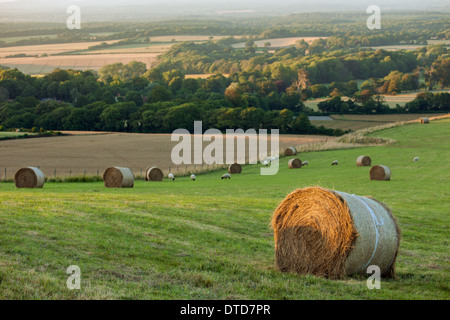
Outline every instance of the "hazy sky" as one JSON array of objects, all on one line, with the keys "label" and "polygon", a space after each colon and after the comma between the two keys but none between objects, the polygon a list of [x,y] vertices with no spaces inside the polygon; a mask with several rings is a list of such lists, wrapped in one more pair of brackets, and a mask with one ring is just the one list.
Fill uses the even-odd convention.
[{"label": "hazy sky", "polygon": [[446,0],[353,0],[346,1],[338,0],[230,0],[90,0],[0,0],[0,21],[61,21],[66,17],[65,8],[73,4],[79,5],[82,10],[85,19],[92,21],[143,19],[150,19],[183,16],[197,16],[252,15],[272,15],[318,11],[364,11],[370,5],[378,5],[383,10],[423,10],[450,11],[450,1]]}]

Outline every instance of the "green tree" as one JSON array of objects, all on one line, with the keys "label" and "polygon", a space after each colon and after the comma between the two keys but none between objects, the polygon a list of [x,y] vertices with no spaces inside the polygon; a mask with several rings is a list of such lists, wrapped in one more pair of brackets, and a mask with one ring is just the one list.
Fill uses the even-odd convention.
[{"label": "green tree", "polygon": [[104,130],[107,131],[122,131],[124,127],[124,125],[121,114],[117,107],[113,106],[110,106],[103,111],[100,116],[100,120],[102,121]]},{"label": "green tree", "polygon": [[303,113],[302,113],[294,119],[291,126],[291,131],[292,133],[301,134],[307,134],[311,132],[312,125],[308,117]]},{"label": "green tree", "polygon": [[150,92],[148,96],[148,102],[153,103],[153,102],[164,101],[170,100],[171,96],[169,91],[164,87],[160,85],[156,85],[158,86],[153,87]]},{"label": "green tree", "polygon": [[288,133],[290,130],[290,126],[293,120],[294,114],[291,110],[287,109],[284,109],[280,111],[279,122],[280,120],[279,125],[280,133]]},{"label": "green tree", "polygon": [[170,132],[180,128],[193,132],[194,128],[194,121],[202,121],[202,113],[200,109],[195,104],[191,103],[187,103],[174,107],[170,108],[163,120],[163,124],[165,131]]},{"label": "green tree", "polygon": [[259,129],[262,127],[265,111],[259,108],[249,107],[250,108],[242,109],[240,117],[241,117],[240,121],[242,128],[242,129],[246,130],[251,128],[254,129]]}]

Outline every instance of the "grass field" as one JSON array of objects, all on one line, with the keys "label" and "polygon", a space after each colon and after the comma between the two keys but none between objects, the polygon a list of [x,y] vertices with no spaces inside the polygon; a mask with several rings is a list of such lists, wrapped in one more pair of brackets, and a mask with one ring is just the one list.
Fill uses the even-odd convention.
[{"label": "grass field", "polygon": [[322,125],[327,128],[347,130],[350,129],[354,131],[366,128],[373,127],[390,123],[402,121],[409,121],[423,117],[430,117],[444,115],[442,114],[396,114],[374,115],[353,115],[333,115],[330,117],[334,120],[311,120],[311,123],[316,126],[320,126]]},{"label": "grass field", "polygon": [[0,130],[0,139],[3,138],[10,138],[22,136],[26,134],[29,135],[35,135],[35,133],[19,132],[1,132]]},{"label": "grass field", "polygon": [[[396,95],[382,95],[384,98],[387,105],[391,108],[395,108],[398,103],[400,106],[404,106],[406,103],[411,101],[415,99],[418,93],[422,92],[424,91],[414,91],[416,92],[411,92],[403,93]],[[330,98],[319,98],[317,99],[312,99],[304,102],[305,106],[306,106],[316,111],[319,111],[318,107],[318,103],[326,100]],[[349,98],[347,97],[343,97],[343,101],[344,99],[345,101]],[[448,90],[444,90],[442,91],[448,92]],[[356,81],[361,83],[361,80]],[[435,92],[439,92],[441,91],[437,91]]]},{"label": "grass field", "polygon": [[[0,299],[335,299],[449,299],[448,213],[450,209],[449,166],[450,146],[450,124],[448,120],[432,121],[430,125],[411,124],[370,134],[394,139],[398,142],[387,146],[307,153],[299,155],[301,159],[309,161],[310,166],[297,170],[287,170],[287,159],[282,159],[279,173],[274,176],[259,176],[259,166],[245,166],[242,175],[234,175],[231,180],[220,180],[222,171],[202,175],[194,182],[182,177],[174,182],[150,183],[138,181],[133,189],[105,189],[101,183],[47,183],[43,190],[17,190],[12,183],[0,183]],[[402,238],[397,264],[397,279],[382,281],[380,290],[368,290],[365,276],[357,276],[340,281],[281,273],[275,269],[273,234],[268,225],[273,211],[283,198],[294,189],[314,185],[362,195],[370,195],[390,206],[402,229]],[[388,165],[392,171],[392,180],[388,182],[370,181],[368,177],[369,168],[355,166],[355,159],[362,154],[370,155],[375,164]],[[81,290],[68,291],[66,268],[77,264],[81,269]],[[339,159],[339,166],[330,166],[330,161]],[[416,155],[421,159],[416,164],[412,160]]]}]

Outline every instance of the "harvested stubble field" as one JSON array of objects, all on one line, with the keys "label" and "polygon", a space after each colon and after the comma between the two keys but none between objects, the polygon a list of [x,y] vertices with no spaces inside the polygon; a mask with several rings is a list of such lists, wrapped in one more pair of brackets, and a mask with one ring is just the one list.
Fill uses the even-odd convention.
[{"label": "harvested stubble field", "polygon": [[[28,55],[36,55],[40,56],[44,54],[50,55],[57,54],[79,50],[85,50],[92,46],[99,45],[103,42],[80,42],[78,43],[68,43],[56,44],[34,45],[8,47],[0,48],[0,57],[2,58],[6,56],[24,53]],[[120,40],[114,40],[112,41],[106,41],[106,43],[111,44]]]},{"label": "harvested stubble field", "polygon": [[[258,40],[254,42],[257,47],[264,47],[265,43],[269,42],[271,47],[287,47],[295,45],[297,41],[305,40],[307,43],[311,43],[315,40],[322,38],[322,39],[326,39],[329,37],[289,37],[287,38],[277,38],[261,40]],[[235,48],[244,48],[245,46],[245,42],[241,42],[243,43],[239,43],[232,45]]]},{"label": "harvested stubble field", "polygon": [[[151,166],[159,166],[167,175],[170,165],[173,173],[184,174],[190,171],[200,171],[213,169],[202,165],[176,166],[172,165],[171,156],[171,150],[179,142],[172,142],[170,134],[142,134],[110,133],[68,132],[74,135],[67,136],[33,139],[0,141],[0,179],[5,179],[4,168],[7,168],[7,179],[11,178],[15,171],[24,166],[39,166],[46,176],[50,178],[56,177],[66,177],[70,175],[94,175],[101,174],[107,168],[111,166],[122,166],[131,168],[136,176],[142,176],[147,168]],[[280,138],[280,149],[284,150],[288,146],[308,145],[317,142],[334,139],[326,136],[305,136],[283,135]],[[210,142],[204,142],[204,148]]]},{"label": "harvested stubble field", "polygon": [[[411,124],[371,133],[371,135],[398,140],[395,144],[369,148],[303,153],[300,159],[309,161],[309,166],[296,170],[287,169],[288,157],[281,160],[279,174],[272,176],[260,176],[260,165],[244,166],[242,175],[233,175],[231,180],[220,180],[224,170],[197,176],[197,182],[190,181],[188,177],[154,183],[138,181],[133,189],[105,189],[102,183],[47,183],[42,190],[17,190],[12,183],[0,183],[0,298],[5,299],[449,299],[448,227],[450,166],[447,160],[450,155],[450,139],[450,124],[448,120],[432,121],[430,125]],[[367,276],[358,276],[339,281],[279,272],[275,267],[273,234],[269,227],[272,212],[292,189],[316,185],[353,194],[372,196],[390,206],[403,232],[396,268],[398,278],[381,281],[381,290],[369,290],[366,285]],[[391,181],[369,181],[369,167],[356,167],[355,158],[362,154],[370,155],[375,164],[389,165],[393,173]],[[81,269],[81,290],[68,291],[66,268],[77,264]],[[330,161],[339,159],[339,166],[330,166]],[[420,156],[420,162],[412,162],[414,156]]]},{"label": "harvested stubble field", "polygon": [[38,75],[49,73],[58,68],[65,69],[88,70],[100,70],[103,66],[116,63],[120,63],[127,64],[132,61],[137,61],[145,63],[149,67],[155,62],[159,53],[136,53],[132,54],[124,53],[97,54],[75,55],[61,55],[36,58],[32,57],[14,58],[0,59],[0,64],[12,68],[17,68],[22,72],[27,74]]}]

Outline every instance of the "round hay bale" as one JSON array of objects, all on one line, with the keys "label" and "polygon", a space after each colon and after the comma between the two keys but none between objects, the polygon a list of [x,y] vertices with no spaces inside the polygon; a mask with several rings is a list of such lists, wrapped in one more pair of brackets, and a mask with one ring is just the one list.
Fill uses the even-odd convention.
[{"label": "round hay bale", "polygon": [[429,124],[430,122],[428,118],[424,117],[420,118],[420,123],[423,124]]},{"label": "round hay bale", "polygon": [[386,166],[382,165],[376,165],[372,167],[370,171],[370,180],[389,181],[391,177],[391,173],[390,169]]},{"label": "round hay bale", "polygon": [[110,167],[104,172],[103,177],[105,187],[112,188],[130,188],[134,187],[134,175],[132,171],[128,168],[120,167]]},{"label": "round hay bale", "polygon": [[301,168],[302,166],[302,162],[301,160],[297,158],[292,158],[294,159],[290,159],[288,163],[289,168],[292,169]]},{"label": "round hay bale", "polygon": [[151,167],[147,169],[145,177],[145,181],[162,181],[164,176],[163,171],[157,167]]},{"label": "round hay bale", "polygon": [[18,188],[43,188],[45,181],[45,177],[43,173],[40,169],[33,167],[26,167],[18,170],[14,177],[15,186]]},{"label": "round hay bale", "polygon": [[297,150],[296,149],[292,147],[287,147],[289,148],[286,148],[285,152],[285,156],[293,156],[297,154]]},{"label": "round hay bale", "polygon": [[359,156],[356,161],[356,165],[359,166],[370,166],[372,161],[370,160],[372,159],[368,156]]},{"label": "round hay bale", "polygon": [[242,170],[242,169],[241,165],[240,165],[236,163],[233,164],[228,167],[228,172],[231,174],[241,174]]},{"label": "round hay bale", "polygon": [[335,279],[340,279],[346,276],[359,273],[366,274],[367,268],[371,265],[377,265],[380,269],[382,275],[386,277],[394,277],[394,267],[400,240],[400,230],[389,209],[383,204],[373,199],[325,189],[318,187],[311,187],[296,190],[287,196],[278,207],[272,217],[272,227],[274,231],[276,264],[281,271],[315,275]]}]

